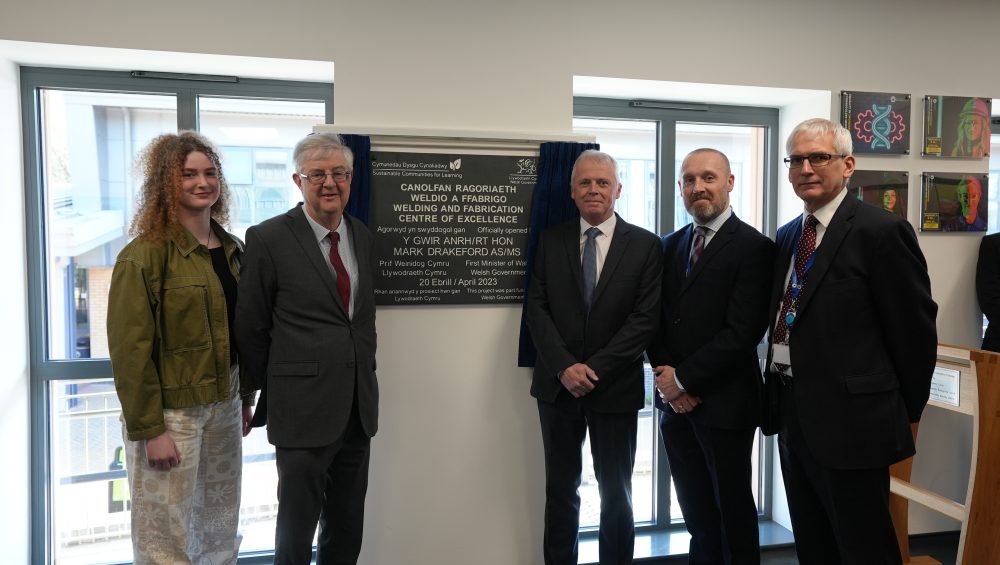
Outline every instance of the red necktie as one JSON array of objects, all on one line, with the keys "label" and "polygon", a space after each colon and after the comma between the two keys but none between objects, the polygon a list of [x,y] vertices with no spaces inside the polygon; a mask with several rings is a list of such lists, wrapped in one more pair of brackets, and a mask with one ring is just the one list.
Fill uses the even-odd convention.
[{"label": "red necktie", "polygon": [[350,317],[350,304],[351,286],[350,279],[339,252],[340,233],[335,232],[330,233],[331,246],[329,256],[330,261],[334,268],[336,275],[336,285],[342,301],[345,310]]},{"label": "red necktie", "polygon": [[[801,294],[801,287],[804,286],[807,273],[806,266],[815,249],[817,233],[816,228],[818,221],[813,215],[808,215],[805,221],[805,226],[798,242],[794,265],[795,277],[790,276],[783,298],[779,318],[776,324],[772,343],[787,343],[789,329],[787,321],[790,312],[794,312],[793,305],[797,305],[798,298]],[[793,293],[793,280],[797,280],[800,287],[798,293]],[[787,370],[787,365],[775,363],[779,370],[783,372]]]}]

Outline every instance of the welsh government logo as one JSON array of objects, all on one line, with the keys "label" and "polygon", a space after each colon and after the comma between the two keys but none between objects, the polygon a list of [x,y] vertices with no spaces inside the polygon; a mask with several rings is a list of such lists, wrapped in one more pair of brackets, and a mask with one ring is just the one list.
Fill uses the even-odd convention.
[{"label": "welsh government logo", "polygon": [[537,173],[537,159],[529,158],[524,158],[517,161],[516,165],[518,169],[518,174],[525,174],[532,175]]},{"label": "welsh government logo", "polygon": [[459,158],[454,161],[450,162],[449,163],[449,169],[458,171],[461,167],[461,158]]},{"label": "welsh government logo", "polygon": [[856,114],[853,126],[855,137],[874,149],[891,149],[893,144],[903,139],[906,128],[904,118],[900,113],[893,111],[891,104],[882,106],[873,103],[870,108]]}]

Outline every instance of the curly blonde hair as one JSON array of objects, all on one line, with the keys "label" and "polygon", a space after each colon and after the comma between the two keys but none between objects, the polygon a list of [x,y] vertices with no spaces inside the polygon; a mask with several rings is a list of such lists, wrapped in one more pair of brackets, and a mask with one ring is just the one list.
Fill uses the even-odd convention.
[{"label": "curly blonde hair", "polygon": [[134,237],[143,236],[158,241],[163,241],[177,234],[182,228],[177,219],[177,209],[184,165],[188,155],[193,152],[200,152],[207,156],[218,171],[220,195],[211,209],[211,216],[218,224],[225,225],[229,224],[229,189],[222,172],[220,156],[213,144],[205,137],[195,131],[183,131],[176,134],[164,134],[153,139],[137,158],[136,166],[143,176],[137,210],[128,233]]}]

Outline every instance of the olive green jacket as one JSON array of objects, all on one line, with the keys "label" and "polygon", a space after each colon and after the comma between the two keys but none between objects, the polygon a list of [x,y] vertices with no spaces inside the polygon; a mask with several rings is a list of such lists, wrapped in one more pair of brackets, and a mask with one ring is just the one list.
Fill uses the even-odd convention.
[{"label": "olive green jacket", "polygon": [[[209,251],[186,230],[166,242],[153,242],[141,236],[132,241],[119,253],[113,272],[109,295],[107,326],[110,354],[115,383],[129,439],[133,441],[153,438],[165,432],[163,409],[206,405],[231,398],[230,348],[227,307],[223,290],[213,267]],[[213,230],[223,244],[231,272],[238,281],[243,244],[212,221]],[[241,382],[239,391],[245,402],[252,398],[253,389]]]}]

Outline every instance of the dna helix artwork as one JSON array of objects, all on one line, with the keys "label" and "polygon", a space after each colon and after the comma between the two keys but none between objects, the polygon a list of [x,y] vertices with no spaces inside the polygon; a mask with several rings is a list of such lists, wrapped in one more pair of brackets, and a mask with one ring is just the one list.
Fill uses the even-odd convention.
[{"label": "dna helix artwork", "polygon": [[903,117],[900,113],[893,111],[891,103],[883,106],[873,103],[870,108],[856,114],[853,126],[855,137],[870,146],[872,150],[881,149],[887,150],[892,149],[892,145],[902,139],[907,127]]}]

